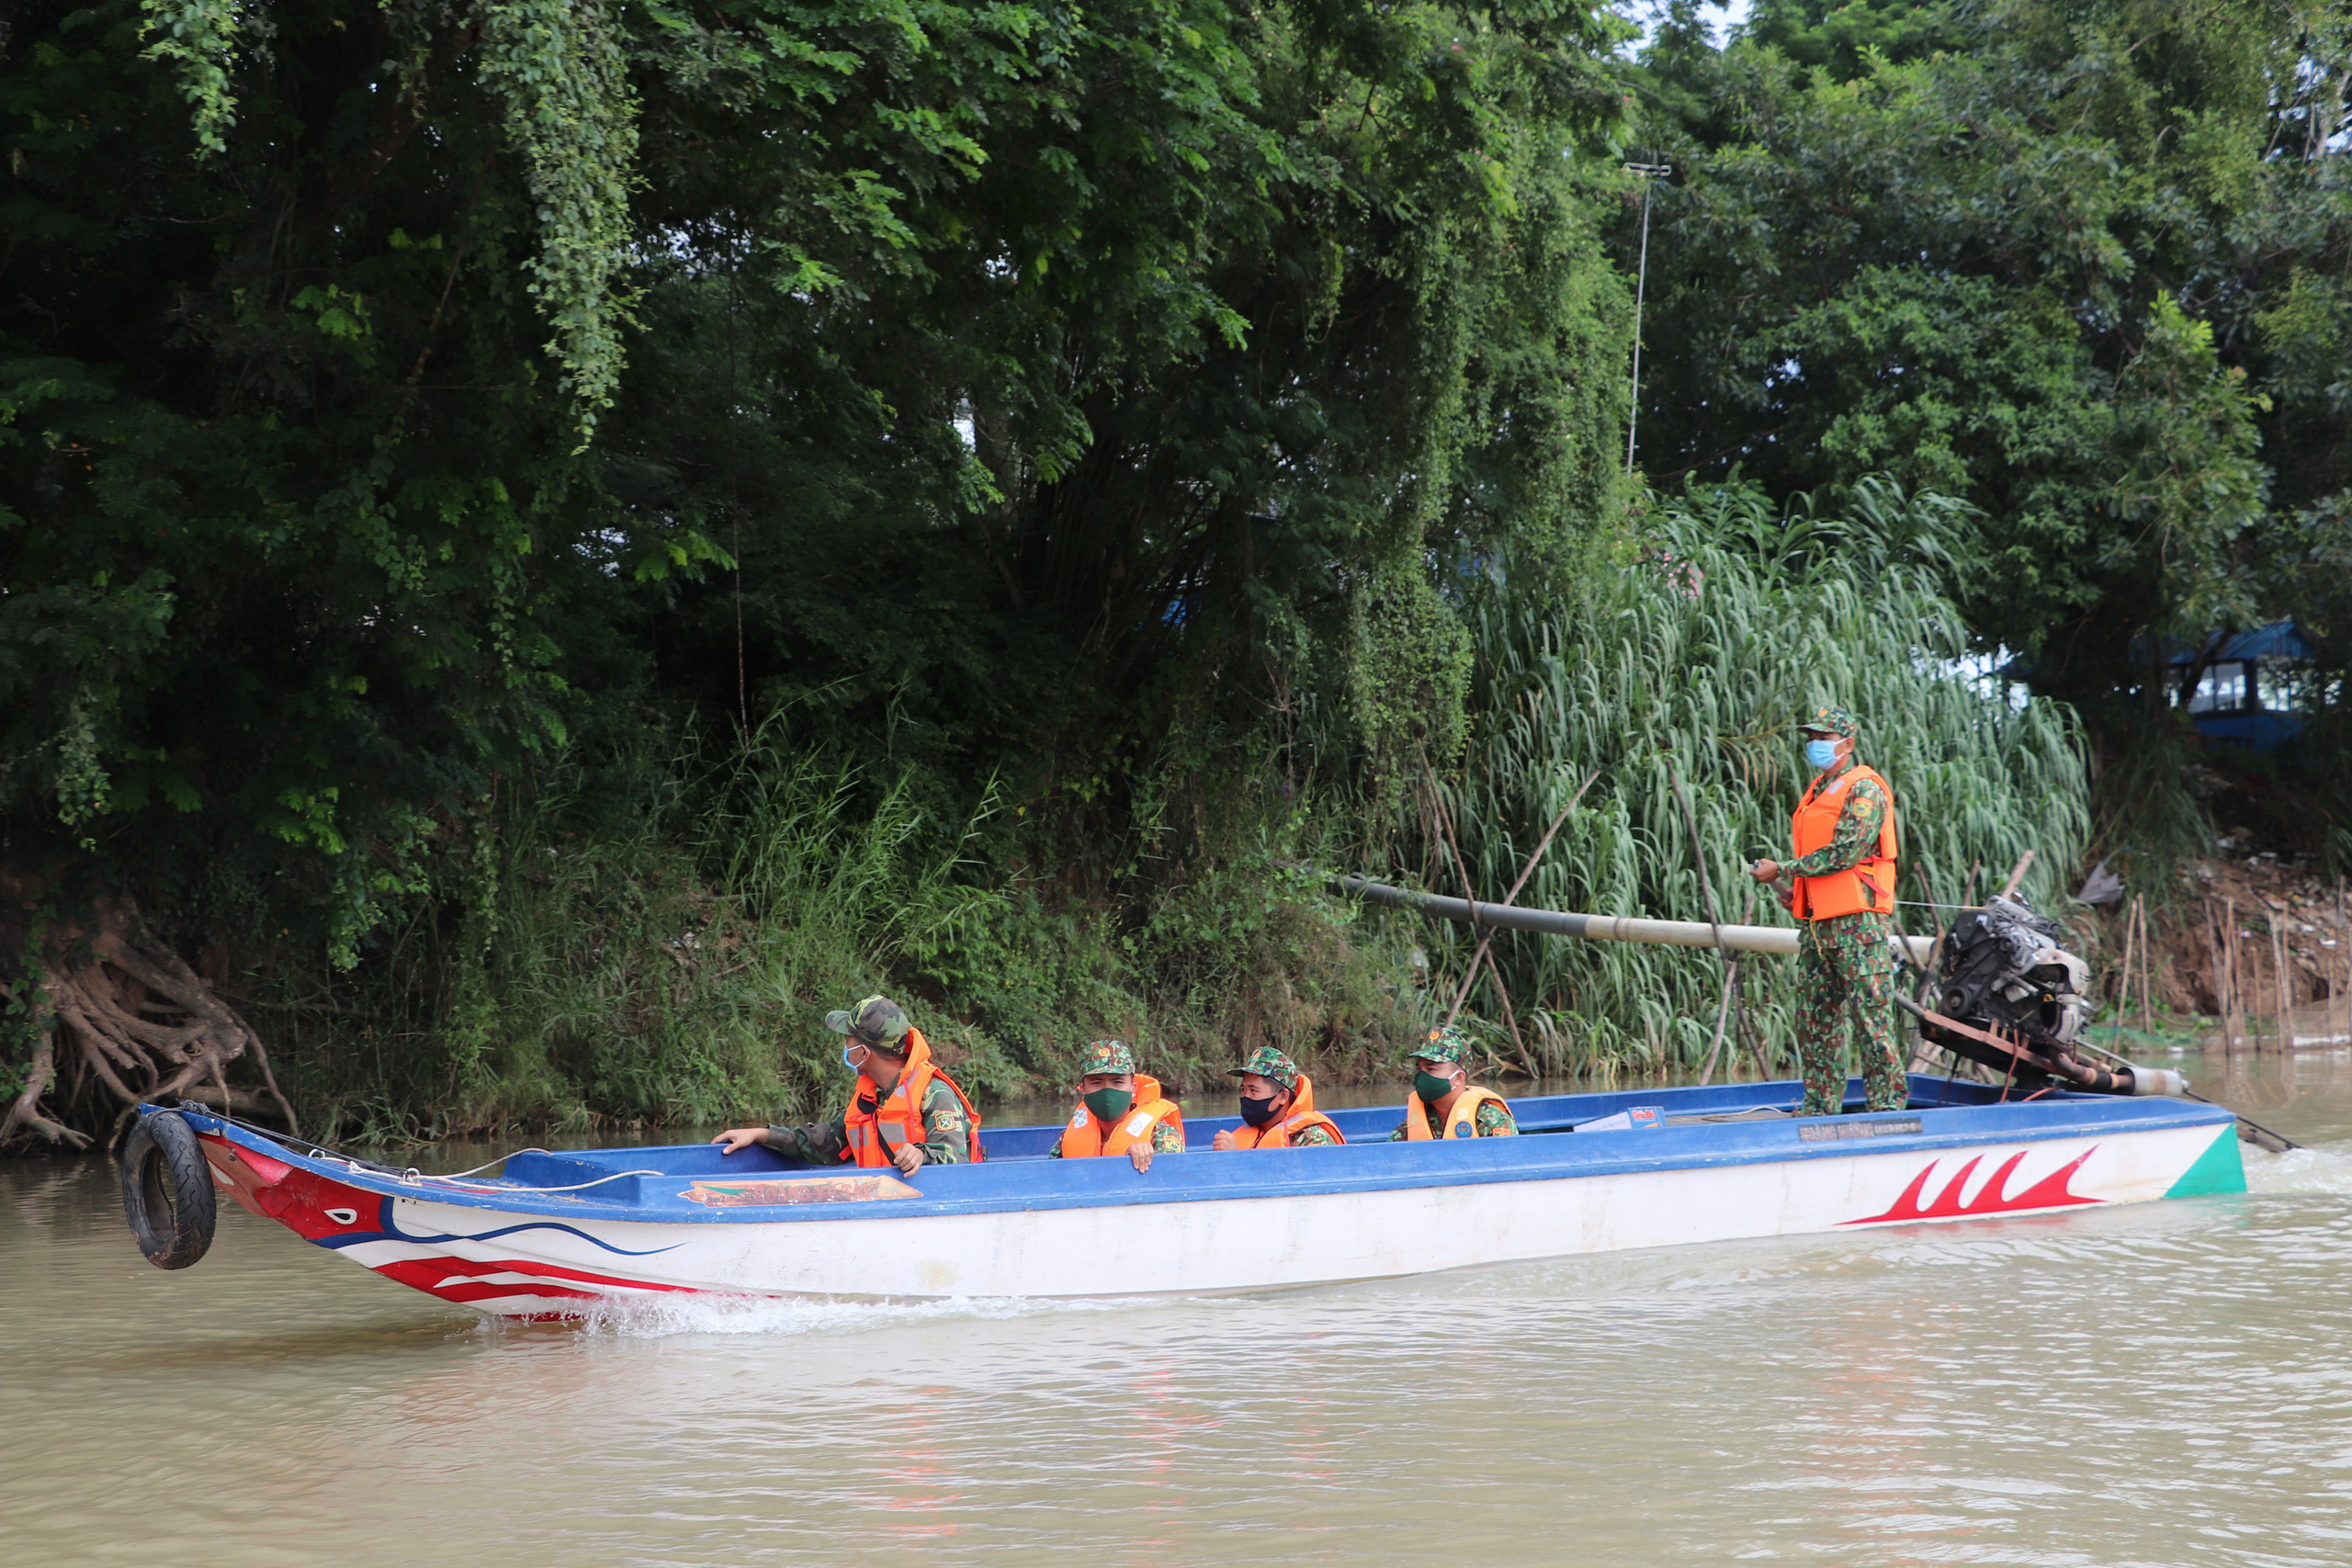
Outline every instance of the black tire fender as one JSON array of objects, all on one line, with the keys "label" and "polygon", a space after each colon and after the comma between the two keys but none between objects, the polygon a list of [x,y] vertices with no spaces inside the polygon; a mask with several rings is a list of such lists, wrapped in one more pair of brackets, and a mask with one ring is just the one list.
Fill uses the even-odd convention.
[{"label": "black tire fender", "polygon": [[176,1111],[161,1111],[140,1116],[127,1138],[122,1154],[122,1195],[127,1220],[141,1252],[152,1264],[166,1269],[187,1269],[203,1258],[215,1235],[217,1208],[212,1172],[191,1125]]}]

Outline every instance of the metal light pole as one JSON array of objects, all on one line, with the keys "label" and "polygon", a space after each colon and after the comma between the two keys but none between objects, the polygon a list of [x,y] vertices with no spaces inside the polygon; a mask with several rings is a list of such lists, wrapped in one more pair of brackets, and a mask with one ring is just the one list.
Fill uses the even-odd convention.
[{"label": "metal light pole", "polygon": [[1641,234],[1637,279],[1635,327],[1629,405],[1627,473],[1634,473],[1639,403],[1642,312],[1645,292],[1646,255],[1651,195],[1657,181],[1671,175],[1671,164],[1626,164],[1626,171],[1645,177],[1642,211]]}]

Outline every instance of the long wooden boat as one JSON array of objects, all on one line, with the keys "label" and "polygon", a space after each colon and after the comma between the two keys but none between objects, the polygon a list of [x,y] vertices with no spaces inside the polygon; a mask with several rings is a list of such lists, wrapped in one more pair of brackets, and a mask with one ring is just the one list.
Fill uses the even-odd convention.
[{"label": "long wooden boat", "polygon": [[1987,1087],[1915,1075],[1908,1111],[1803,1120],[1789,1114],[1798,1086],[1774,1083],[1527,1098],[1513,1102],[1524,1136],[1389,1145],[1396,1110],[1384,1107],[1333,1111],[1347,1146],[1210,1154],[1207,1143],[1231,1119],[1193,1118],[1191,1151],[1136,1172],[1125,1159],[1048,1160],[1055,1126],[989,1130],[984,1163],[897,1173],[805,1168],[757,1148],[724,1157],[713,1145],[517,1153],[496,1177],[439,1178],[368,1164],[183,1107],[219,1190],[326,1250],[399,1282],[483,1313],[537,1319],[590,1315],[612,1302],[684,1292],[861,1298],[1081,1297],[1237,1292],[1403,1275],[1612,1250],[2028,1215],[2245,1190],[2232,1115],[2204,1103],[2059,1092],[2004,1102]]}]

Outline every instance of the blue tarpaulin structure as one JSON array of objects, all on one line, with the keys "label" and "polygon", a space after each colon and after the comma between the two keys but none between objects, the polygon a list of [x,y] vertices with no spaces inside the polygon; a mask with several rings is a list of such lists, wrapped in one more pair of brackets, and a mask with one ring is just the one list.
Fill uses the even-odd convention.
[{"label": "blue tarpaulin structure", "polygon": [[[2287,680],[2290,668],[2312,658],[2312,642],[2293,621],[2280,620],[2227,636],[2214,649],[2188,705],[2192,721],[2207,738],[2269,751],[2301,728]],[[2181,671],[2206,656],[2204,648],[2171,652],[2167,663]]]}]

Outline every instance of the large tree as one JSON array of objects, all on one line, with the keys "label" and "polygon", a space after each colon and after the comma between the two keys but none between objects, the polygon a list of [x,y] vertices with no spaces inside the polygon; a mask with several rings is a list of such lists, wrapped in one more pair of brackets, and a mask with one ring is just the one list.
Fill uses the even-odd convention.
[{"label": "large tree", "polygon": [[[1597,58],[1618,27],[1583,3],[1238,7],[1215,0],[973,6],[891,0],[256,4],[254,0],[36,0],[0,34],[0,124],[10,183],[0,214],[0,776],[15,1029],[0,1073],[28,1126],[56,1065],[103,1062],[133,1092],[180,1080],[198,1058],[51,1021],[53,992],[72,977],[185,1030],[185,1010],[86,941],[146,942],[137,910],[210,975],[273,952],[361,964],[391,907],[472,897],[502,799],[582,728],[629,730],[653,711],[746,728],[791,702],[823,744],[928,764],[936,787],[971,796],[994,774],[1039,797],[1058,768],[1111,792],[1184,703],[1250,712],[1272,664],[1344,672],[1390,705],[1418,642],[1459,646],[1448,585],[1468,566],[1555,572],[1613,504],[1623,294],[1601,254],[1595,220],[1622,185],[1604,143],[1621,104]],[[199,1054],[213,1072],[239,1048],[225,1023]],[[1424,705],[1460,702],[1460,680],[1437,678]],[[1373,731],[1413,728],[1368,698]]]},{"label": "large tree", "polygon": [[2344,633],[2341,579],[2311,569],[2352,544],[2352,422],[2344,377],[2352,356],[2352,190],[2345,142],[2352,39],[2341,7],[2259,0],[2186,6],[2149,0],[2011,0],[1833,6],[1817,0],[1759,3],[1745,36],[1716,50],[1683,5],[1632,74],[1644,100],[1639,136],[1677,166],[1654,216],[1642,433],[1645,468],[1664,480],[1742,472],[1784,495],[1883,473],[1977,503],[1958,590],[1980,648],[2025,655],[2035,686],[2082,705],[2120,782],[2176,744],[2179,685],[2149,676],[2148,655],[2276,615]]}]

